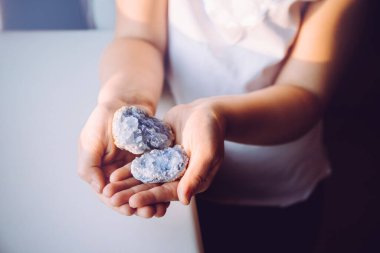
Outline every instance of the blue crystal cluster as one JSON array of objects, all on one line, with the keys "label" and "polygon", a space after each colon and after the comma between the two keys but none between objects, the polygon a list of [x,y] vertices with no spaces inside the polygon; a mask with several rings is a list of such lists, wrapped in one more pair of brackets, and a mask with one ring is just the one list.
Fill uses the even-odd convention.
[{"label": "blue crystal cluster", "polygon": [[126,150],[134,154],[140,154],[153,149],[162,149],[172,145],[174,138],[173,132],[171,130],[170,126],[158,119],[153,117],[149,117],[144,111],[139,108],[132,106],[125,106],[116,111],[113,120],[112,131],[115,142],[115,144],[118,148]]},{"label": "blue crystal cluster", "polygon": [[173,181],[182,176],[187,166],[189,158],[186,153],[180,145],[172,146],[174,139],[174,135],[169,125],[158,119],[153,117],[149,117],[143,110],[133,106],[124,106],[115,112],[113,120],[112,129],[115,144],[118,148],[123,149],[135,154],[144,154],[133,160],[131,167],[132,176],[144,183],[161,183]]},{"label": "blue crystal cluster", "polygon": [[146,183],[162,183],[167,182],[174,181],[179,178],[183,174],[188,163],[188,157],[183,149],[180,145],[176,145],[173,147],[166,148],[162,150],[153,150],[133,160],[131,167],[131,172],[134,177],[140,181]]}]

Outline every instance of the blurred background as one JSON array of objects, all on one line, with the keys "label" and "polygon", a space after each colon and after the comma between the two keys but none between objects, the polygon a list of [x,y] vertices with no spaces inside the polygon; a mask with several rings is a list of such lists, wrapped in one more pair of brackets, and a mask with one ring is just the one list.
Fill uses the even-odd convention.
[{"label": "blurred background", "polygon": [[0,0],[0,28],[2,26],[4,30],[56,30],[79,29],[112,29],[114,22],[114,0],[25,0]]},{"label": "blurred background", "polygon": [[[339,42],[343,45],[351,44],[353,50],[352,55],[346,63],[345,70],[339,76],[340,85],[326,115],[326,126],[325,139],[333,168],[333,175],[325,182],[325,201],[323,227],[320,235],[318,248],[317,252],[356,252],[361,253],[374,252],[380,252],[380,165],[379,143],[380,139],[380,72],[378,63],[380,55],[380,44],[378,27],[379,21],[377,10],[379,2],[368,0],[363,22],[352,21],[352,25],[360,30],[357,40]],[[112,0],[0,0],[0,26],[5,30],[56,30],[79,29],[112,29],[114,22],[114,4]]]},{"label": "blurred background", "polygon": [[[76,171],[78,138],[81,128],[96,104],[96,100],[99,87],[98,67],[102,51],[112,39],[112,29],[114,21],[114,0],[0,0],[0,119],[0,158],[1,162],[0,177],[0,253],[47,253],[72,252],[76,253],[163,252],[173,253],[180,252],[193,253],[202,251],[196,217],[191,206],[185,206],[173,202],[164,218],[145,220],[136,216],[126,217],[119,214],[104,205],[92,191],[90,187],[79,178]],[[167,96],[161,102],[157,112],[160,118],[172,105],[171,98]],[[167,238],[174,238],[175,242],[167,243]]]}]

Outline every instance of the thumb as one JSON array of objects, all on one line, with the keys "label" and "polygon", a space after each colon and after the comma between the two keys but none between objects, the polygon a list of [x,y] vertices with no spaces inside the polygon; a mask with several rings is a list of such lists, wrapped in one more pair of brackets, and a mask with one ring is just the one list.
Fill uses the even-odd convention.
[{"label": "thumb", "polygon": [[93,152],[88,152],[81,148],[79,148],[78,167],[78,174],[81,178],[83,180],[90,184],[94,190],[98,193],[101,193],[105,185],[105,180],[104,175],[100,167],[101,161],[101,156]]},{"label": "thumb", "polygon": [[105,186],[105,181],[103,173],[101,169],[97,167],[90,167],[89,170],[90,178],[89,182],[93,189],[98,193],[102,193],[102,191]]},{"label": "thumb", "polygon": [[189,164],[187,169],[184,175],[180,180],[177,190],[178,197],[181,202],[185,205],[189,204],[193,195],[199,192],[206,190],[211,180],[209,177],[212,160],[212,157],[207,155],[196,152],[190,158]]}]

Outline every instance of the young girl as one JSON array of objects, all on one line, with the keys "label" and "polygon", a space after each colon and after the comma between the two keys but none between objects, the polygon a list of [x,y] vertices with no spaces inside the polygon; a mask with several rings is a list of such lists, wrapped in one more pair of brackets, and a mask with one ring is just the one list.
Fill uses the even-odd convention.
[{"label": "young girl", "polygon": [[[317,220],[314,204],[295,204],[307,199],[318,183],[329,174],[330,170],[321,140],[321,120],[334,88],[334,78],[346,52],[340,42],[349,40],[352,34],[345,24],[348,19],[355,18],[355,9],[360,1],[348,0],[197,0],[193,1],[179,0],[116,0],[117,17],[115,38],[106,50],[101,65],[101,88],[96,106],[81,133],[78,166],[80,176],[93,186],[100,198],[113,209],[125,215],[135,214],[143,217],[164,216],[170,201],[178,200],[187,205],[195,194],[203,192],[199,201],[200,218],[206,251],[211,252],[217,249],[239,249],[249,245],[248,251],[275,248],[276,242],[285,250],[290,249],[294,252],[308,252],[310,245],[309,240],[318,228],[309,223]],[[188,169],[179,181],[162,184],[142,184],[131,176],[129,163],[134,156],[116,148],[113,143],[111,128],[113,113],[123,105],[136,105],[154,116],[164,81],[168,81],[177,104],[163,118],[173,127],[177,143],[183,146],[190,158]],[[251,230],[249,234],[239,233],[244,227]]]}]

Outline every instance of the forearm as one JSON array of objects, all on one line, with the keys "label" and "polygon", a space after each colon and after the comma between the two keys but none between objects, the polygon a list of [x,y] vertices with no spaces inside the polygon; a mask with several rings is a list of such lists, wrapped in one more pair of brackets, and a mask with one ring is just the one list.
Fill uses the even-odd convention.
[{"label": "forearm", "polygon": [[101,63],[100,69],[101,89],[98,98],[98,103],[112,109],[116,109],[121,106],[127,104],[137,104],[142,106],[153,114],[160,97],[164,79],[163,58],[161,51],[147,41],[133,38],[124,37],[122,38],[116,38],[107,48],[104,53]]},{"label": "forearm", "polygon": [[[224,122],[226,139],[243,143],[263,145],[285,143],[299,138],[314,126],[321,118],[336,85],[335,77],[342,66],[342,57],[349,53],[347,46],[338,42],[343,41],[351,41],[355,36],[355,27],[350,26],[351,20],[361,20],[360,10],[363,6],[361,1],[319,1],[308,8],[296,41],[291,52],[273,86],[269,88],[257,91],[244,95],[215,98]],[[345,29],[350,27],[354,29]]]},{"label": "forearm", "polygon": [[225,130],[225,139],[247,144],[262,145],[271,145],[285,143],[296,139],[300,137],[313,127],[320,119],[323,111],[321,103],[317,96],[299,87],[288,85],[278,85],[258,91],[243,95],[225,96],[212,98],[211,101]]}]

